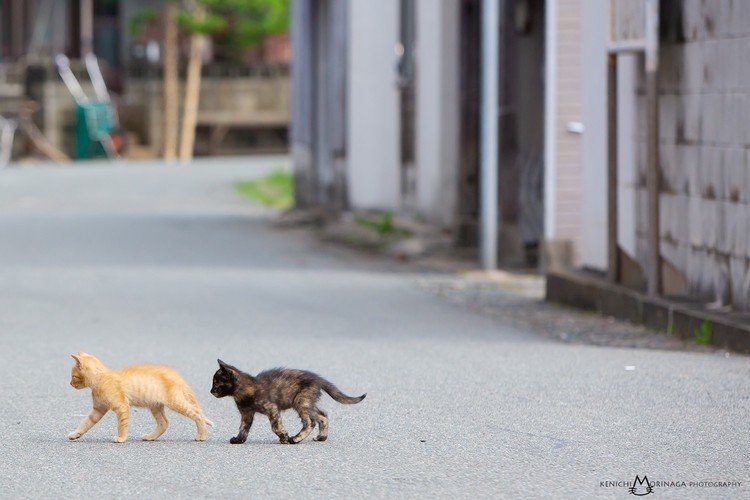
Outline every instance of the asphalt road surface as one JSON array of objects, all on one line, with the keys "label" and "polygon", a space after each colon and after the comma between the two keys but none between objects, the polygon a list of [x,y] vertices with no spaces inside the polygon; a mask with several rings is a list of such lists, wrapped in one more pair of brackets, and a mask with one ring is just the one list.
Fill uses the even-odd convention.
[{"label": "asphalt road surface", "polygon": [[[272,229],[267,222],[271,214],[236,197],[231,183],[259,176],[285,163],[284,158],[203,161],[191,167],[167,167],[157,164],[0,170],[0,336],[2,400],[0,407],[0,494],[3,498],[162,497],[356,498],[361,497],[630,497],[625,483],[645,474],[651,480],[675,484],[653,486],[657,497],[748,497],[750,493],[750,365],[744,356],[571,345],[540,337],[496,318],[447,302],[416,284],[429,275],[317,242],[303,231]],[[137,362],[161,362],[178,368],[196,391],[207,415],[216,423],[205,443],[193,442],[194,425],[171,413],[169,430],[157,443],[139,440],[154,427],[149,411],[134,410],[128,442],[112,444],[116,421],[110,413],[77,443],[65,438],[90,409],[90,394],[69,387],[70,354],[84,349],[114,368]],[[361,404],[343,407],[324,395],[321,405],[330,415],[330,437],[326,443],[279,444],[264,416],[257,417],[246,445],[229,445],[240,420],[231,400],[215,400],[209,393],[217,356],[253,373],[277,365],[315,370],[351,394],[369,393]],[[295,413],[283,415],[290,433],[300,429]]]}]

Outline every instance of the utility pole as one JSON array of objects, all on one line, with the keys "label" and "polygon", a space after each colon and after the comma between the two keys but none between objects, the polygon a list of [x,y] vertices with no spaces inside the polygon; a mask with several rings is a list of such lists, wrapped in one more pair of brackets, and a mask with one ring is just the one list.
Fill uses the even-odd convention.
[{"label": "utility pole", "polygon": [[178,126],[179,78],[178,69],[179,57],[177,17],[178,7],[174,1],[167,1],[164,7],[164,19],[165,27],[164,44],[163,67],[164,129],[164,149],[163,154],[166,162],[174,162],[177,156]]},{"label": "utility pole", "polygon": [[[192,161],[195,138],[200,93],[202,62],[202,54],[205,36],[201,33],[196,32],[191,35],[184,101],[182,132],[179,151],[180,162],[184,164]],[[196,19],[201,21],[205,18],[206,12],[205,7],[199,3],[195,3],[193,13]]]}]

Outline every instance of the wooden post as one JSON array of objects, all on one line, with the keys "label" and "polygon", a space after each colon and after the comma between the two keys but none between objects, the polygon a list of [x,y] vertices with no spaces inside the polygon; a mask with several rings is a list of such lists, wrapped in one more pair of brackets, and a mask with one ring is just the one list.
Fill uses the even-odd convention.
[{"label": "wooden post", "polygon": [[80,0],[80,53],[81,57],[94,52],[93,47],[94,15],[93,6],[93,0]]},{"label": "wooden post", "polygon": [[178,84],[179,80],[178,67],[179,56],[178,45],[178,33],[176,18],[178,7],[175,2],[169,1],[165,5],[165,32],[164,39],[163,80],[164,118],[163,128],[164,142],[164,149],[163,153],[165,161],[172,162],[176,159],[177,153],[178,125],[178,103],[179,95]]},{"label": "wooden post", "polygon": [[292,106],[292,118],[290,126],[290,139],[294,170],[295,209],[304,210],[314,208],[316,201],[316,183],[313,158],[313,139],[314,133],[313,118],[315,114],[314,99],[315,53],[314,48],[314,10],[315,4],[309,0],[292,0],[292,20],[291,33],[294,55],[291,62]]},{"label": "wooden post", "polygon": [[12,24],[11,31],[11,57],[16,61],[22,58],[25,54],[26,49],[25,40],[26,17],[25,14],[25,4],[23,0],[12,0],[11,9]]},{"label": "wooden post", "polygon": [[608,70],[607,74],[608,92],[607,98],[608,110],[608,128],[607,132],[608,148],[608,174],[607,178],[608,222],[608,263],[607,276],[610,282],[619,282],[618,216],[618,149],[617,141],[618,137],[617,76],[617,60],[618,56],[612,52],[608,56]]},{"label": "wooden post", "polygon": [[[200,33],[193,33],[191,37],[190,49],[184,99],[183,122],[180,146],[180,163],[186,163],[192,161],[194,145],[200,94],[202,59],[202,51],[204,43],[204,35]],[[197,3],[193,12],[196,19],[201,20],[205,18],[205,7]]]},{"label": "wooden post", "polygon": [[650,296],[657,296],[661,291],[661,259],[660,255],[659,198],[660,185],[659,164],[659,109],[658,86],[658,28],[659,4],[658,0],[646,0],[646,96],[647,118],[647,183],[648,205],[648,262],[647,267],[648,287],[647,291]]},{"label": "wooden post", "polygon": [[328,42],[329,60],[329,85],[327,85],[327,111],[329,115],[330,155],[332,181],[330,189],[330,210],[334,213],[339,212],[347,207],[346,172],[345,164],[346,158],[347,69],[348,0],[331,0],[328,16],[328,24],[330,31]]},{"label": "wooden post", "polygon": [[647,175],[648,213],[648,265],[647,269],[648,281],[648,295],[657,296],[661,291],[661,262],[659,246],[660,241],[659,218],[659,164],[658,160],[659,152],[659,127],[658,104],[658,80],[656,70],[647,70],[646,74],[647,128],[648,132],[647,153]]}]

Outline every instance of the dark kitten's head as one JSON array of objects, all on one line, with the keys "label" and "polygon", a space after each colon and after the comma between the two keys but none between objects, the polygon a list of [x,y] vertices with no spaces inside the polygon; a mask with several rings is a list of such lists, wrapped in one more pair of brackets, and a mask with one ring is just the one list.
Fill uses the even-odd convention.
[{"label": "dark kitten's head", "polygon": [[219,368],[214,375],[211,394],[218,398],[229,396],[232,396],[235,392],[237,385],[237,373],[235,368],[219,359],[218,358]]}]

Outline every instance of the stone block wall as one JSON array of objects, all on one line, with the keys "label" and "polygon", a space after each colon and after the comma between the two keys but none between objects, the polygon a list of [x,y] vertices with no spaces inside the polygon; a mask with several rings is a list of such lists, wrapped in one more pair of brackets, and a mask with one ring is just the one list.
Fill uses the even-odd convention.
[{"label": "stone block wall", "polygon": [[[708,301],[718,300],[739,310],[750,310],[750,0],[674,0],[662,2],[662,23],[672,25],[660,48],[660,148],[659,157],[662,181],[660,202],[661,252],[666,261],[685,278],[688,295]],[[647,254],[646,235],[647,228],[645,179],[646,155],[645,98],[643,92],[644,74],[639,75],[636,136],[639,188],[637,212],[637,261],[645,263]]]},{"label": "stone block wall", "polygon": [[[291,112],[290,93],[290,78],[284,75],[269,77],[203,77],[201,84],[199,113],[223,113],[228,112],[250,116],[256,111],[277,113],[289,121]],[[133,131],[149,146],[161,153],[163,140],[163,94],[162,81],[158,79],[149,79],[131,78],[126,83],[126,92],[122,100],[125,105],[138,108],[136,114],[142,115],[142,119],[136,120],[141,123]],[[179,92],[181,97],[178,104],[182,108],[183,87],[181,82]]]}]

